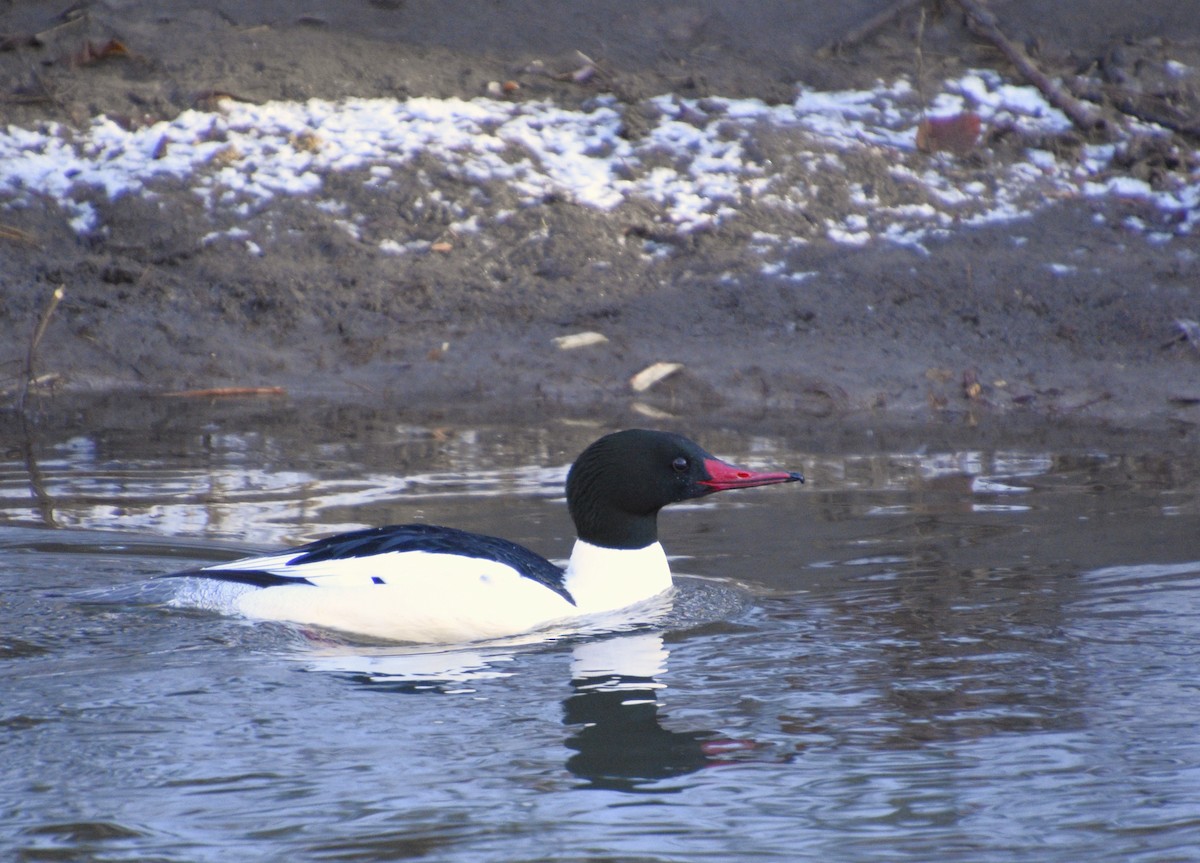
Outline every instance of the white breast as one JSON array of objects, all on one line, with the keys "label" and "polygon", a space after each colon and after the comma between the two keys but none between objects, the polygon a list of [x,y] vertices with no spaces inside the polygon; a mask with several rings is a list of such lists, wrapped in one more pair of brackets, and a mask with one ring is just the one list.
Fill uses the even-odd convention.
[{"label": "white breast", "polygon": [[672,583],[669,565],[663,547],[656,542],[641,549],[615,549],[598,546],[577,539],[565,575],[565,585],[575,599],[580,614],[591,614],[624,608],[657,596],[670,588]]}]

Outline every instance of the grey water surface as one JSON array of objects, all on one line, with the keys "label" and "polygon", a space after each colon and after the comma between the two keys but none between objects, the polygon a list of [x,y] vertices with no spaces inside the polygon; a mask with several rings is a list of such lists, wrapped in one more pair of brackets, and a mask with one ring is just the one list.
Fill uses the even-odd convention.
[{"label": "grey water surface", "polygon": [[170,608],[154,575],[369,524],[424,520],[507,536],[556,558],[568,554],[572,537],[560,486],[572,455],[612,424],[549,421],[535,427],[443,425],[351,414],[310,424],[302,410],[281,421],[191,406],[139,422],[80,418],[7,425],[0,469],[0,858],[20,861],[505,860],[1169,861],[1200,860],[1200,461],[1191,450],[1105,444],[1049,447],[1033,438],[952,447],[860,437],[853,446],[809,445],[803,434],[696,433],[711,451],[746,464],[803,469],[809,483],[720,495],[663,513],[659,525],[680,582],[665,620],[620,631],[435,649],[359,643],[321,633]]}]

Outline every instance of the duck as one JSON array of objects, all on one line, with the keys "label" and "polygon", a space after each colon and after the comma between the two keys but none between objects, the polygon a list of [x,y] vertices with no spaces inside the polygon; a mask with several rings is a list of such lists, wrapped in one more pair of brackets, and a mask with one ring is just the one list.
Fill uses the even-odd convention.
[{"label": "duck", "polygon": [[568,509],[577,535],[565,568],[507,539],[423,523],[388,525],[338,534],[290,549],[168,574],[169,578],[186,578],[192,587],[177,604],[235,613],[252,620],[284,622],[378,641],[429,644],[465,643],[508,638],[632,608],[670,592],[673,582],[669,563],[658,536],[657,516],[662,507],[723,491],[805,481],[801,473],[786,470],[754,471],[722,461],[679,433],[631,428],[604,435],[584,449],[569,469],[565,486]]}]

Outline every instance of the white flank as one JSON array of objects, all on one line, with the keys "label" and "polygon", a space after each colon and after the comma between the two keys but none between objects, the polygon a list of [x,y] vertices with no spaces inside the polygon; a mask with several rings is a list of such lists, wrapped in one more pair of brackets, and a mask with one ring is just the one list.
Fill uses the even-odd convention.
[{"label": "white flank", "polygon": [[234,608],[248,617],[313,625],[385,640],[437,643],[451,643],[496,638],[536,629],[572,615],[575,610],[563,597],[503,564],[489,560],[425,552],[396,552],[289,567],[289,573],[309,579],[314,583],[271,587],[240,594]]},{"label": "white flank", "polygon": [[[671,588],[670,568],[660,544],[632,551],[601,548],[578,540],[564,579],[577,604],[572,605],[554,591],[499,562],[450,554],[422,552],[395,552],[291,566],[285,564],[297,556],[294,552],[238,561],[213,568],[268,571],[312,582],[263,588],[206,579],[187,579],[174,604],[268,620],[315,626],[387,641],[448,644],[497,639],[561,625],[634,606]],[[622,621],[605,619],[607,626],[619,626]]]}]

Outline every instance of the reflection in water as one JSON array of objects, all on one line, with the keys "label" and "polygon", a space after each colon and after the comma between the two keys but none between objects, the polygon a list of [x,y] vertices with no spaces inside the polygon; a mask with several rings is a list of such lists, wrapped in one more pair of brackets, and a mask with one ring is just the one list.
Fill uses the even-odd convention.
[{"label": "reflection in water", "polygon": [[564,723],[577,728],[565,744],[576,753],[567,759],[567,769],[593,787],[635,791],[640,783],[676,777],[701,769],[706,759],[700,747],[704,732],[673,732],[661,727],[657,692],[665,686],[657,679],[666,674],[668,654],[660,635],[647,633],[576,645],[572,654],[571,686],[574,692],[564,702]]},{"label": "reflection in water", "polygon": [[475,692],[475,684],[481,681],[509,677],[512,672],[504,670],[504,666],[515,661],[512,652],[501,648],[473,650],[451,650],[431,652],[414,647],[409,652],[399,652],[397,647],[381,648],[376,652],[364,652],[363,648],[331,647],[312,656],[305,655],[301,661],[309,670],[336,674],[379,691],[393,691],[403,693],[422,693],[463,694]]},{"label": "reflection in water", "polygon": [[573,680],[576,691],[564,704],[564,723],[579,727],[565,743],[575,753],[567,761],[567,769],[593,787],[633,792],[643,785],[692,773],[711,763],[704,744],[713,735],[703,731],[676,732],[661,727],[653,679],[611,676],[606,678]]},{"label": "reflection in water", "polygon": [[33,510],[37,517],[37,521],[44,526],[53,528],[61,526],[55,516],[54,501],[46,489],[46,484],[35,454],[34,435],[27,415],[22,411],[19,415],[17,423],[20,432],[21,454],[28,477],[29,494],[33,501]]},{"label": "reflection in water", "polygon": [[[141,531],[161,535],[233,539],[251,546],[275,546],[323,535],[412,518],[413,511],[437,510],[468,497],[473,502],[534,496],[559,500],[568,462],[600,431],[594,426],[523,429],[519,435],[463,429],[392,425],[347,437],[342,430],[286,425],[270,433],[254,430],[214,430],[210,421],[190,425],[184,416],[175,432],[147,441],[143,434],[124,438],[93,432],[66,434],[20,423],[21,446],[0,460],[0,523]],[[793,453],[783,442],[760,438],[749,442],[735,439],[739,458],[750,468],[787,455],[811,478],[808,492],[821,517],[833,522],[864,516],[886,517],[947,513],[947,503],[962,513],[1019,513],[1031,509],[1030,494],[1051,489],[1092,491],[1145,487],[1176,487],[1196,482],[1197,466],[1155,456],[968,450],[941,452]],[[1173,505],[1172,515],[1198,514],[1200,506],[1190,498]],[[723,435],[710,435],[712,450],[722,452]]]},{"label": "reflection in water", "polygon": [[[660,634],[646,632],[577,642],[571,646],[570,678],[571,693],[563,702],[563,723],[572,729],[565,746],[575,753],[566,759],[566,769],[589,787],[620,791],[664,791],[661,781],[681,777],[709,766],[746,761],[746,755],[760,748],[751,740],[724,738],[709,730],[674,731],[664,727],[657,693],[665,688],[669,653]],[[375,691],[409,695],[420,694],[464,695],[476,693],[482,682],[513,676],[516,657],[511,647],[430,651],[415,647],[405,650],[392,647],[371,651],[349,646],[330,645],[301,660],[308,670],[332,673]]]},{"label": "reflection in water", "polygon": [[447,432],[399,428],[366,450],[386,449],[385,459],[376,452],[368,468],[360,441],[305,442],[306,454],[293,454],[295,429],[276,437],[255,433],[191,433],[178,442],[186,458],[177,451],[163,456],[125,449],[132,444],[84,434],[57,441],[39,439],[37,428],[28,428],[20,461],[0,461],[0,522],[93,529],[139,530],[168,535],[237,539],[248,544],[273,545],[293,541],[298,529],[326,534],[391,522],[399,500],[410,510],[467,494],[476,499],[530,495],[561,496],[568,455],[559,455],[559,466],[543,462],[515,467],[497,465],[507,461],[508,443],[481,439],[474,430]]},{"label": "reflection in water", "polygon": [[572,694],[564,703],[564,723],[577,728],[565,744],[576,753],[567,759],[567,769],[590,787],[621,791],[663,791],[659,781],[681,777],[709,766],[728,763],[735,753],[753,751],[756,747],[752,741],[722,739],[713,732],[701,730],[675,731],[663,727],[657,693],[665,687],[658,679],[667,673],[668,652],[659,634],[638,634],[576,645],[572,659]]}]

